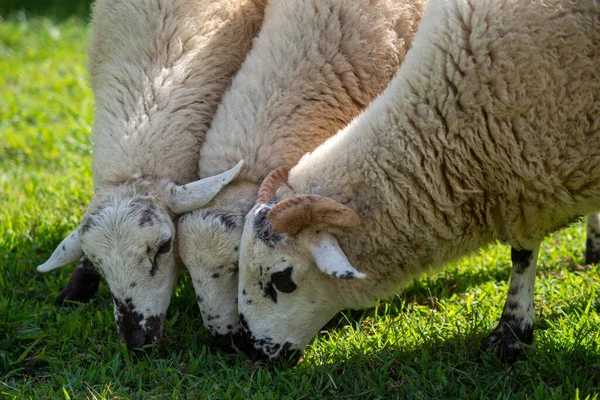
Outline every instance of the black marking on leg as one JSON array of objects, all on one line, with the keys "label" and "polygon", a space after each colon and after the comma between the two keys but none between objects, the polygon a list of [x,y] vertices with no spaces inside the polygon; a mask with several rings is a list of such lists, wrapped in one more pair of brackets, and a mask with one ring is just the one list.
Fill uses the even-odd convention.
[{"label": "black marking on leg", "polygon": [[586,241],[586,245],[585,260],[586,264],[599,264],[600,262],[600,248],[595,248],[594,245],[594,239],[590,238],[588,233],[588,237]]},{"label": "black marking on leg", "polygon": [[276,272],[271,275],[271,281],[274,286],[280,291],[284,293],[291,293],[296,290],[297,286],[292,279],[293,266],[290,266],[282,271]]},{"label": "black marking on leg", "polygon": [[255,235],[268,247],[273,248],[284,240],[285,236],[273,230],[266,215],[271,209],[272,205],[266,205],[262,204],[257,206],[258,208],[255,213],[254,228]]},{"label": "black marking on leg", "polygon": [[101,279],[101,277],[90,260],[85,256],[80,259],[80,260],[77,266],[73,272],[67,284],[60,292],[55,300],[55,304],[59,306],[69,305],[71,301],[81,302],[85,303],[90,301],[93,296],[97,293]]},{"label": "black marking on leg", "polygon": [[513,267],[518,274],[522,274],[530,267],[532,259],[533,252],[532,250],[520,249],[520,250],[513,247],[511,250],[511,258],[513,265]]},{"label": "black marking on leg", "polygon": [[137,284],[136,282],[133,282],[130,284],[130,288],[134,288]]}]

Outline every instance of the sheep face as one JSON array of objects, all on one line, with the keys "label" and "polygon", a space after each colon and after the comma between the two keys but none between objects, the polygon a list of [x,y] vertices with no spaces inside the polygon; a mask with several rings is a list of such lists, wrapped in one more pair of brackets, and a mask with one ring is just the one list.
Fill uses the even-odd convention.
[{"label": "sheep face", "polygon": [[148,198],[137,196],[135,197],[111,201],[89,211],[79,228],[79,232],[82,250],[105,279],[111,291],[114,303],[114,314],[120,338],[130,348],[140,347],[146,344],[158,343],[162,336],[166,313],[177,273],[173,249],[175,234],[174,226],[169,215]]},{"label": "sheep face", "polygon": [[350,266],[333,236],[321,230],[324,226],[318,224],[304,228],[296,234],[283,233],[275,229],[268,215],[274,208],[272,204],[257,204],[247,216],[240,247],[240,277],[238,289],[238,306],[244,337],[245,351],[251,359],[277,359],[295,362],[299,357],[300,352],[323,325],[344,307],[342,279],[361,278],[365,276]]},{"label": "sheep face", "polygon": [[59,244],[49,259],[36,269],[40,272],[47,272],[74,262],[85,254],[105,278],[111,290],[114,301],[116,322],[121,339],[131,348],[160,341],[164,327],[165,316],[176,275],[176,259],[173,251],[175,234],[175,229],[172,219],[175,215],[189,212],[204,206],[240,173],[244,161],[240,161],[236,166],[220,174],[179,186],[172,182],[141,180],[131,185],[121,185],[99,191],[95,194],[90,207],[81,225]]},{"label": "sheep face", "polygon": [[238,337],[240,330],[237,305],[238,267],[238,249],[243,226],[243,215],[238,213],[219,211],[212,209],[203,209],[181,216],[178,226],[179,252],[182,261],[189,272],[195,289],[197,302],[202,314],[204,325],[211,338],[212,343],[221,347],[227,346]]}]

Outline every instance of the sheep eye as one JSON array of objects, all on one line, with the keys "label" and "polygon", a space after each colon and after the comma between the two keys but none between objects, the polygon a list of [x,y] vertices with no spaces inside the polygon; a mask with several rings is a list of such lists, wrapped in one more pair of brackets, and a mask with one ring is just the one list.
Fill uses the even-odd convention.
[{"label": "sheep eye", "polygon": [[271,281],[274,286],[280,291],[284,293],[290,293],[297,289],[297,285],[293,281],[291,276],[292,274],[293,268],[291,266],[282,271],[276,272],[271,275]]},{"label": "sheep eye", "polygon": [[171,248],[171,240],[169,239],[161,244],[157,251],[156,255],[158,256],[159,255],[164,254],[170,250]]}]

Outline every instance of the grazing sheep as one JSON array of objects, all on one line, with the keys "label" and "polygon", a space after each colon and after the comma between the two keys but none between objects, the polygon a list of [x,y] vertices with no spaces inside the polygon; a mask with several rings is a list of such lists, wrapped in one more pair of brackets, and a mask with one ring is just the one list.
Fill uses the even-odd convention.
[{"label": "grazing sheep", "polygon": [[554,0],[513,0],[503,1],[431,0],[406,59],[387,89],[357,119],[290,169],[277,169],[262,183],[258,203],[246,218],[240,249],[239,311],[251,357],[274,359],[287,352],[302,349],[327,321],[342,309],[374,306],[376,299],[390,296],[423,272],[435,269],[498,240],[512,245],[513,269],[508,297],[498,326],[481,347],[497,353],[510,363],[522,350],[521,342],[531,343],[533,331],[533,295],[536,261],[541,239],[582,215],[600,209],[600,9],[597,3]]},{"label": "grazing sheep", "polygon": [[423,0],[394,1],[390,0],[340,2],[336,0],[275,0],[266,8],[263,26],[249,54],[222,100],[203,145],[200,158],[200,177],[206,177],[227,170],[239,160],[246,160],[237,180],[228,186],[203,208],[181,218],[178,225],[179,253],[191,275],[206,328],[217,343],[230,344],[230,336],[240,330],[237,307],[237,263],[244,216],[254,203],[260,182],[273,168],[297,162],[302,155],[316,147],[360,113],[388,84],[408,49],[422,12]]},{"label": "grazing sheep", "polygon": [[81,225],[60,244],[47,262],[37,268],[42,273],[68,264],[85,255],[89,260],[83,259],[60,298],[85,298],[97,288],[98,279],[92,268],[105,277],[113,296],[116,322],[120,337],[130,348],[158,342],[162,335],[164,319],[177,273],[178,259],[173,245],[178,215],[203,205],[215,194],[218,187],[235,178],[240,165],[218,177],[187,184],[198,178],[198,162],[200,146],[221,97],[245,57],[262,22],[264,1],[219,0],[215,1],[163,0],[98,0],[94,6],[89,55],[89,67],[96,104],[96,118],[93,130],[93,152],[94,194]]}]

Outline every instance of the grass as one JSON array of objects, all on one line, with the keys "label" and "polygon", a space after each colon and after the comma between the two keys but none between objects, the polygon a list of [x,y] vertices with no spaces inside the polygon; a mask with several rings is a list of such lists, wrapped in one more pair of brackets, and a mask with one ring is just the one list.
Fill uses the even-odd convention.
[{"label": "grass", "polygon": [[597,399],[600,391],[600,267],[583,265],[584,224],[578,223],[547,240],[541,252],[536,294],[537,332],[526,359],[509,368],[486,356],[480,360],[476,349],[500,316],[510,271],[509,248],[496,246],[448,267],[444,272],[417,282],[402,295],[371,310],[344,313],[334,319],[308,349],[303,362],[295,368],[282,368],[249,363],[242,356],[209,350],[191,285],[185,276],[181,278],[169,311],[165,342],[140,354],[130,353],[119,341],[114,324],[109,291],[104,285],[92,303],[60,309],[51,304],[61,286],[67,282],[70,267],[42,276],[34,268],[46,259],[60,240],[78,224],[92,193],[91,158],[89,136],[93,115],[93,101],[85,68],[88,2],[72,1],[72,9],[56,11],[57,1],[48,1],[43,9],[0,6],[0,169],[0,398],[316,398],[464,398]]}]

